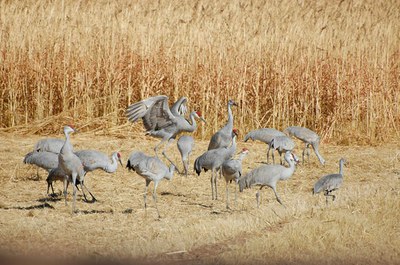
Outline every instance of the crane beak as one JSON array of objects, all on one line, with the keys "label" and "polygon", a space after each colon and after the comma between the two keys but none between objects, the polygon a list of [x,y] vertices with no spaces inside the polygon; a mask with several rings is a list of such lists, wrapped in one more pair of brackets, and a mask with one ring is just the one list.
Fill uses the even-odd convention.
[{"label": "crane beak", "polygon": [[202,117],[200,117],[201,120],[206,124],[207,124],[206,120]]},{"label": "crane beak", "polygon": [[122,167],[123,165],[123,164],[120,158],[118,159],[121,165]]},{"label": "crane beak", "polygon": [[234,101],[232,105],[234,106],[238,106],[239,105],[235,102]]}]

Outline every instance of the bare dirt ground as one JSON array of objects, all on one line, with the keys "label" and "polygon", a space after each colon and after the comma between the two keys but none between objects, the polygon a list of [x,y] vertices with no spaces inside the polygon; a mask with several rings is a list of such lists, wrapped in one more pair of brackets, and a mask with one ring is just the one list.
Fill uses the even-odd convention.
[{"label": "bare dirt ground", "polygon": [[[230,186],[232,211],[225,208],[225,181],[218,179],[218,201],[211,201],[210,172],[203,173],[199,176],[192,174],[187,178],[176,173],[172,181],[163,180],[158,187],[158,206],[162,217],[158,220],[152,197],[148,196],[148,209],[146,215],[143,205],[144,179],[125,168],[126,159],[133,150],[140,150],[152,154],[157,140],[141,137],[129,139],[99,136],[92,133],[74,134],[71,139],[75,149],[97,149],[109,153],[118,149],[123,157],[124,167],[119,167],[116,173],[90,172],[84,181],[98,199],[96,203],[85,203],[80,195],[77,203],[78,213],[71,214],[71,188],[68,195],[69,203],[66,207],[62,196],[51,198],[46,195],[46,171],[39,169],[40,179],[36,175],[36,168],[22,163],[24,155],[33,149],[35,142],[44,137],[2,133],[0,137],[0,248],[3,257],[10,257],[17,262],[17,257],[34,258],[40,261],[80,261],[85,262],[118,261],[123,263],[204,264],[315,264],[400,264],[400,202],[399,198],[400,170],[400,150],[396,144],[388,144],[380,146],[339,146],[322,143],[321,152],[328,163],[322,167],[312,152],[310,164],[299,165],[291,179],[278,183],[278,192],[286,207],[282,207],[276,200],[271,189],[263,188],[261,198],[261,206],[257,209],[255,199],[256,187],[239,194],[237,205],[234,204],[234,184]],[[324,174],[338,172],[338,160],[344,156],[349,163],[345,170],[344,186],[337,192],[337,200],[326,207],[324,195],[312,196],[311,189],[316,180]],[[260,142],[250,143],[239,142],[239,148],[247,147],[250,152],[243,164],[245,173],[266,161],[266,146]],[[207,148],[207,142],[197,142],[190,163]],[[170,155],[182,168],[176,146],[171,146]],[[63,184],[59,182],[55,183],[56,192],[61,193]],[[299,141],[295,152],[301,156]]]}]

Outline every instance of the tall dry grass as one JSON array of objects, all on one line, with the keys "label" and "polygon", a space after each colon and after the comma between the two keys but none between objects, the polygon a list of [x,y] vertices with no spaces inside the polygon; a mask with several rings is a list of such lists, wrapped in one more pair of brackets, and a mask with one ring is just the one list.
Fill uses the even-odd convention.
[{"label": "tall dry grass", "polygon": [[319,131],[326,138],[347,143],[351,135],[357,142],[383,140],[399,134],[400,114],[400,40],[400,6],[397,0],[337,1],[143,1],[0,1],[0,128],[23,128],[42,133],[58,131],[62,124],[72,121],[88,130],[97,129],[111,130],[128,124],[123,112],[128,104],[152,95],[165,94],[174,99],[184,95],[189,98],[190,108],[202,110],[210,126],[199,129],[199,136],[207,137],[224,122],[227,98],[232,98],[240,102],[240,107],[235,111],[237,127],[244,132],[256,127],[271,127],[282,128],[288,125],[303,125]]}]

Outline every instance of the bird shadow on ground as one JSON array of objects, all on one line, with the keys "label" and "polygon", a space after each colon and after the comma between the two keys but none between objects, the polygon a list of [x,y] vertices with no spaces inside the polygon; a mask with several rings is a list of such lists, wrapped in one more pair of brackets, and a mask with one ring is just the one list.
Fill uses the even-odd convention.
[{"label": "bird shadow on ground", "polygon": [[45,203],[49,201],[52,202],[62,201],[60,200],[62,199],[55,196],[51,196],[53,197],[47,197],[41,198],[36,201],[40,202]]},{"label": "bird shadow on ground", "polygon": [[170,192],[161,192],[160,195],[163,196],[168,196],[168,195],[180,197],[185,197],[187,196],[181,193],[177,193],[177,194]]},{"label": "bird shadow on ground", "polygon": [[54,209],[54,207],[46,202],[43,203],[43,204],[27,206],[14,206],[8,207],[0,206],[1,209],[10,210],[10,209],[23,210],[43,209],[47,208],[52,209]]},{"label": "bird shadow on ground", "polygon": [[114,212],[111,208],[111,210],[77,210],[76,212],[80,214],[86,214],[84,215],[93,214],[114,214]]},{"label": "bird shadow on ground", "polygon": [[182,200],[181,202],[187,203],[188,205],[199,206],[205,208],[213,208],[213,205],[209,205],[200,203],[193,202]]}]

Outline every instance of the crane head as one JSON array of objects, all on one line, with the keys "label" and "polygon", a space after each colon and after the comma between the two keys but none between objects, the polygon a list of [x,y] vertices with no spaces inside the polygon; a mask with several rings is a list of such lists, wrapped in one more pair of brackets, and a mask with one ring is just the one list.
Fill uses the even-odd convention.
[{"label": "crane head", "polygon": [[201,120],[205,123],[206,123],[206,121],[202,116],[202,115],[201,111],[195,111],[194,114],[195,112],[195,116],[196,114],[198,119],[199,118]]},{"label": "crane head", "polygon": [[234,101],[231,99],[228,101],[228,105],[233,106],[238,106],[238,104]]},{"label": "crane head", "polygon": [[249,154],[249,150],[247,148],[243,148],[241,153],[247,154],[248,152]]},{"label": "crane head", "polygon": [[76,132],[76,130],[73,125],[66,125],[66,127],[65,125],[63,129],[64,133],[64,134],[68,134],[74,132]]},{"label": "crane head", "polygon": [[122,166],[123,166],[121,158],[121,154],[118,152],[117,153],[117,158],[121,165]]},{"label": "crane head", "polygon": [[234,128],[232,131],[233,134],[237,136],[238,136],[238,131],[239,133],[238,129]]}]

